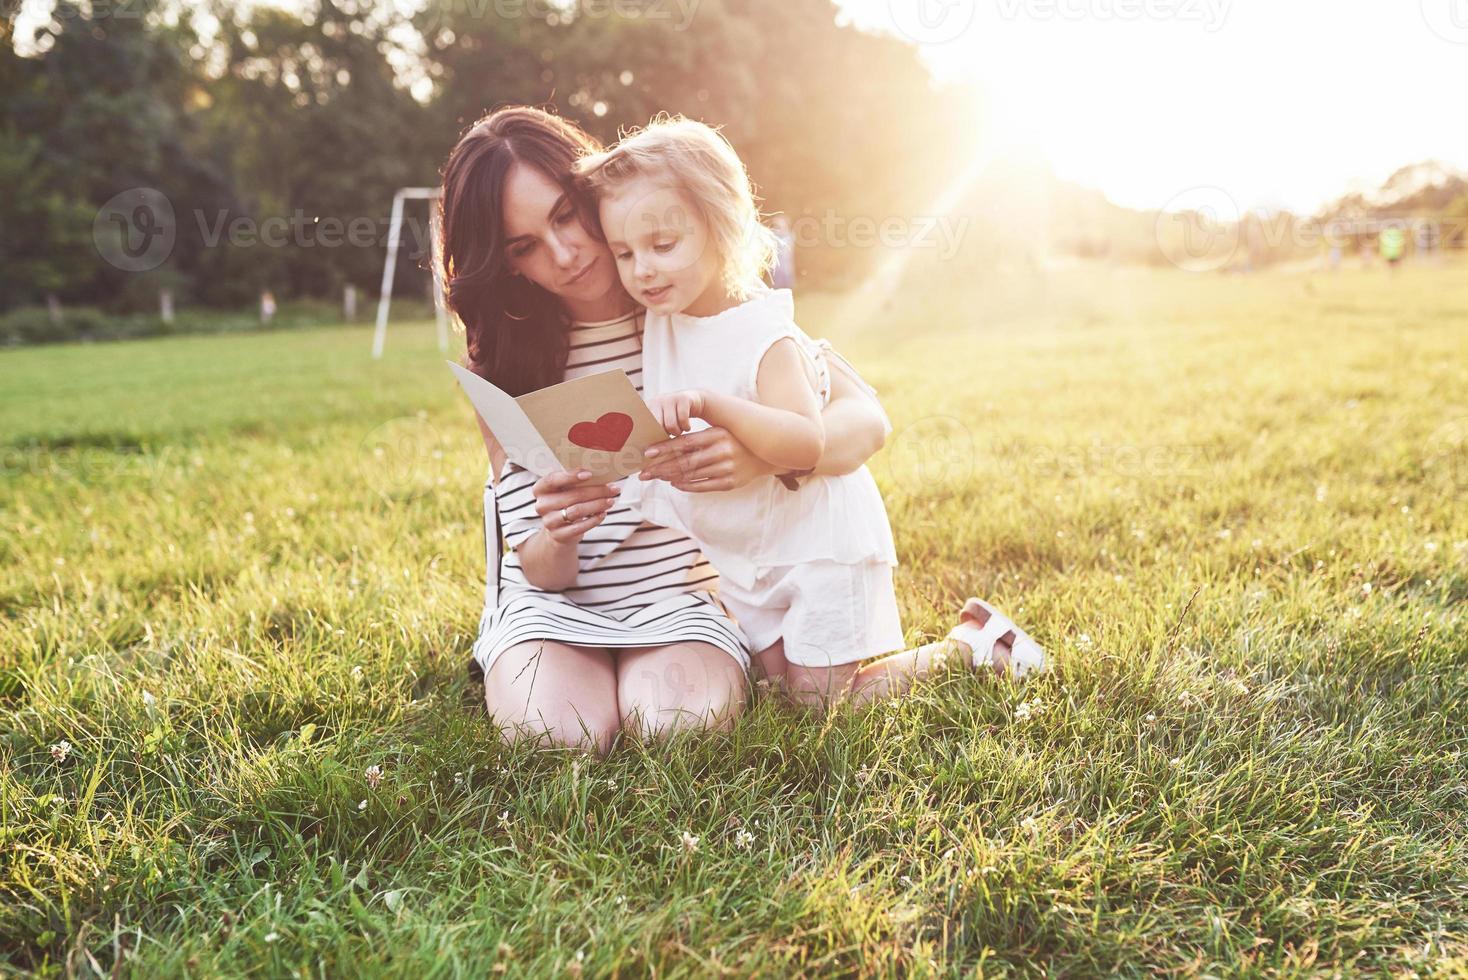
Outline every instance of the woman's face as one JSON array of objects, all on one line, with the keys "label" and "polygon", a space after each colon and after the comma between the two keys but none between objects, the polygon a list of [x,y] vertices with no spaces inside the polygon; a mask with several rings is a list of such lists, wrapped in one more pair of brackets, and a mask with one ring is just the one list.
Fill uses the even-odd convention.
[{"label": "woman's face", "polygon": [[606,245],[592,236],[583,225],[571,199],[558,184],[533,167],[517,164],[508,172],[502,194],[506,257],[511,269],[562,300],[572,319],[604,319],[616,315],[627,303],[620,286],[614,262]]}]

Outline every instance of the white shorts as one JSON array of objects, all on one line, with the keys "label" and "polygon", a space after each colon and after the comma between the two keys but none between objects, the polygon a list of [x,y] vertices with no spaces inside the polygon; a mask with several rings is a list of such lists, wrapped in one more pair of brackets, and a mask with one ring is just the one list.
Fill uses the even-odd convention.
[{"label": "white shorts", "polygon": [[758,577],[752,590],[743,589],[723,578],[717,595],[749,639],[752,652],[764,650],[783,637],[785,657],[789,663],[812,668],[847,664],[902,649],[904,640],[893,582],[892,566],[884,562],[845,564],[829,561],[815,561],[799,565],[773,568]]}]

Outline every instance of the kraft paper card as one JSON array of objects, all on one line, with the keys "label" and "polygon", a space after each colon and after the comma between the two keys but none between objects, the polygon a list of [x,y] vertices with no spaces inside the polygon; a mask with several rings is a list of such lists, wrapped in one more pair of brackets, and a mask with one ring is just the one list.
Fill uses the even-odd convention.
[{"label": "kraft paper card", "polygon": [[585,482],[604,485],[639,471],[644,465],[644,450],[670,438],[643,401],[623,370],[611,370],[561,383],[514,398],[461,365],[447,362],[474,406],[510,460],[541,477],[558,470],[574,472],[583,468],[594,475]]}]

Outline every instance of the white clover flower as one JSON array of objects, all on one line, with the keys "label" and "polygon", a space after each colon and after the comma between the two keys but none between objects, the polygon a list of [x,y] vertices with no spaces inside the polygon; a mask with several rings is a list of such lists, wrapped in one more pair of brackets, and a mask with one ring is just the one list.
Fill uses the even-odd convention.
[{"label": "white clover flower", "polygon": [[276,942],[281,938],[277,932],[271,931],[264,936],[264,941],[268,943],[274,943]]},{"label": "white clover flower", "polygon": [[697,851],[699,843],[699,837],[693,835],[686,830],[681,833],[681,844],[685,852],[690,853]]},{"label": "white clover flower", "polygon": [[1032,712],[1032,708],[1028,702],[1022,702],[1015,708],[1015,721],[1022,721],[1028,720]]},{"label": "white clover flower", "polygon": [[1149,723],[1155,723],[1159,717],[1154,713],[1150,713],[1146,715],[1145,720]]},{"label": "white clover flower", "polygon": [[1076,645],[1083,650],[1087,650],[1091,648],[1093,644],[1092,638],[1086,633],[1081,633],[1077,636]]},{"label": "white clover flower", "polygon": [[368,802],[366,799],[362,799],[357,806],[357,810],[362,813],[367,808]]},{"label": "white clover flower", "polygon": [[1174,757],[1169,760],[1169,765],[1174,768],[1178,768],[1182,766],[1182,761],[1181,757]]},{"label": "white clover flower", "polygon": [[734,843],[736,847],[742,850],[748,850],[755,839],[753,834],[744,828],[740,828],[736,833],[734,839]]},{"label": "white clover flower", "polygon": [[380,783],[382,778],[383,772],[380,766],[375,764],[365,769],[365,778],[370,788],[376,789]]},{"label": "white clover flower", "polygon": [[65,761],[73,748],[69,741],[63,740],[50,746],[50,753],[54,760],[59,763]]},{"label": "white clover flower", "polygon": [[503,825],[509,825],[509,815],[508,810],[501,812],[499,819],[499,823]]},{"label": "white clover flower", "polygon": [[1027,816],[1021,822],[1021,828],[1033,834],[1038,833],[1039,829],[1039,822],[1034,816]]}]

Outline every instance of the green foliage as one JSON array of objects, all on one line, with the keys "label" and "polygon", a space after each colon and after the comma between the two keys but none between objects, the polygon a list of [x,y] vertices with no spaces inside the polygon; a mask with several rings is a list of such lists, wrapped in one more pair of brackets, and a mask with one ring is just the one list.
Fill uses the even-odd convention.
[{"label": "green foliage", "polygon": [[[383,262],[391,194],[402,185],[430,185],[462,129],[489,109],[512,102],[550,105],[607,139],[661,111],[680,112],[722,125],[748,163],[770,207],[819,221],[829,214],[871,221],[920,212],[967,156],[967,127],[953,125],[949,103],[935,96],[915,48],[838,25],[831,0],[704,0],[695,4],[571,4],[569,16],[546,20],[544,3],[432,1],[411,22],[392,5],[319,0],[297,5],[185,5],[165,0],[93,5],[61,0],[50,24],[18,54],[7,37],[0,40],[0,175],[6,187],[0,220],[25,234],[4,236],[0,261],[0,308],[40,303],[49,291],[68,303],[130,314],[154,308],[159,284],[172,287],[180,306],[247,307],[267,287],[280,297],[336,297],[345,283],[374,293]],[[136,187],[160,190],[173,208],[177,239],[163,267],[142,274],[109,266],[91,241],[93,217],[113,196]],[[398,293],[421,293],[426,282],[428,214],[422,203],[409,206],[406,247],[399,258]],[[811,236],[799,266],[815,279],[864,269],[872,252]],[[204,12],[219,23],[204,34],[192,25]],[[287,231],[272,240],[259,233],[272,221]],[[633,8],[664,13],[662,17],[618,13]]]},{"label": "green foliage", "polygon": [[[510,975],[793,975],[1457,975],[1467,966],[1468,535],[1464,334],[1468,289],[1460,267],[1309,277],[1038,270],[1038,284],[971,280],[938,263],[913,270],[901,293],[805,294],[799,319],[814,335],[830,335],[882,392],[896,431],[871,466],[889,507],[902,561],[898,589],[911,642],[940,635],[962,596],[979,593],[1001,604],[1054,652],[1056,673],[1018,691],[960,671],[927,679],[907,699],[823,721],[796,716],[761,695],[732,730],[649,747],[624,739],[606,760],[501,745],[464,670],[481,600],[483,445],[426,324],[393,328],[384,361],[371,361],[368,328],[0,351],[0,957],[11,971],[155,976],[486,976],[502,963]],[[415,447],[407,459],[378,456],[384,444]]]}]

